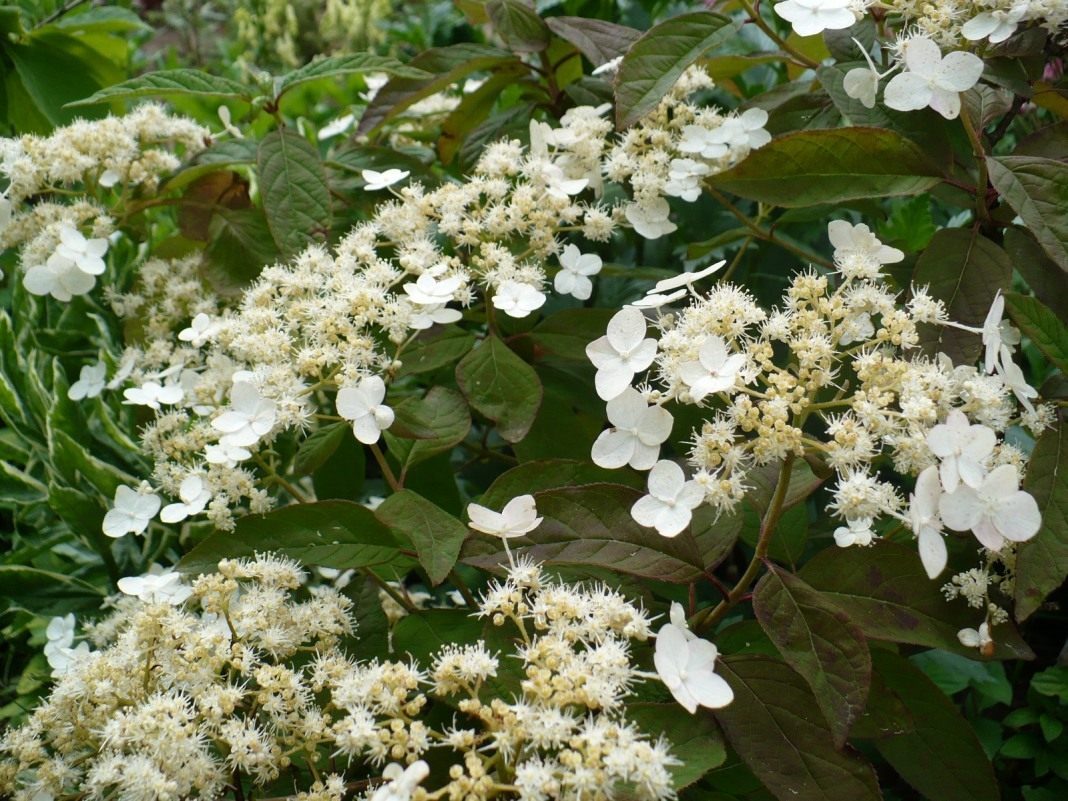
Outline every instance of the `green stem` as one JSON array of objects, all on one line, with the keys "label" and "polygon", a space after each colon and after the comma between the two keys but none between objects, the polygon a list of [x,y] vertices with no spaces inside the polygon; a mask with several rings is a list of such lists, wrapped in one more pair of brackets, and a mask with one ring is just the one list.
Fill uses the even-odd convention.
[{"label": "green stem", "polygon": [[966,105],[962,104],[960,118],[972,148],[977,165],[978,177],[975,189],[975,202],[977,219],[988,226],[992,221],[987,203],[987,189],[989,181],[985,151],[982,144],[980,131],[970,116]]},{"label": "green stem", "polygon": [[706,184],[704,189],[757,238],[775,245],[791,252],[813,263],[818,264],[828,269],[834,269],[834,264],[822,256],[779,238],[770,230],[766,230],[752,220],[726,198],[723,194]]},{"label": "green stem", "polygon": [[772,536],[782,515],[785,500],[790,482],[790,474],[795,455],[790,453],[785,459],[780,470],[774,495],[762,521],[754,554],[746,570],[727,596],[713,608],[697,615],[691,622],[691,626],[694,630],[712,627],[724,617],[729,610],[739,602],[748,591],[751,584],[756,578],[767,555]]},{"label": "green stem", "polygon": [[377,443],[373,443],[369,447],[375,459],[378,464],[384,478],[393,492],[397,492],[403,489],[403,484],[397,478],[388,463],[383,453]]}]

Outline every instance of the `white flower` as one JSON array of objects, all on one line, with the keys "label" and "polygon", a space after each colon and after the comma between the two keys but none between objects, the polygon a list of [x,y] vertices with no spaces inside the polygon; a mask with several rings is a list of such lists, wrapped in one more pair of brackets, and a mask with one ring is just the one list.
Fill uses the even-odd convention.
[{"label": "white flower", "polygon": [[854,545],[867,546],[871,544],[875,536],[872,528],[873,518],[847,519],[847,526],[835,528],[834,536],[835,542],[840,547],[849,547]]},{"label": "white flower", "polygon": [[126,389],[123,394],[125,399],[123,403],[129,405],[142,405],[157,410],[163,405],[172,405],[181,402],[184,396],[184,391],[179,384],[170,383],[163,385],[155,381],[147,381],[139,387],[131,387]]},{"label": "white flower", "polygon": [[983,650],[993,643],[993,639],[990,636],[988,623],[984,622],[977,629],[965,628],[958,631],[957,636],[960,643],[966,647],[977,648]]},{"label": "white flower", "polygon": [[217,111],[218,116],[223,126],[224,130],[233,136],[237,139],[244,138],[242,132],[233,125],[231,111],[227,106],[221,105]]},{"label": "white flower", "polygon": [[381,377],[372,375],[362,378],[356,387],[344,387],[337,392],[336,403],[338,414],[343,418],[352,422],[354,434],[359,442],[369,445],[378,442],[382,431],[388,429],[393,423],[395,416],[393,410],[382,402],[386,393],[385,384]]},{"label": "white flower", "polygon": [[724,391],[733,387],[739,378],[739,374],[746,362],[746,357],[740,353],[731,354],[724,339],[717,335],[708,335],[699,350],[699,361],[691,361],[682,364],[679,369],[680,378],[689,385],[691,395],[695,401],[700,401],[709,394]]},{"label": "white flower", "polygon": [[161,521],[165,523],[172,523],[179,522],[187,518],[201,513],[212,498],[212,492],[202,477],[195,474],[186,477],[182,482],[179,489],[179,495],[181,502],[170,504],[164,507],[160,514]]},{"label": "white flower", "polygon": [[794,31],[801,37],[818,34],[825,30],[837,30],[849,28],[856,23],[857,17],[852,8],[855,0],[788,0],[774,4],[774,11],[781,17],[790,22]]},{"label": "white flower", "polygon": [[438,268],[433,268],[420,275],[415,281],[404,285],[403,289],[413,302],[420,305],[439,306],[453,300],[454,294],[464,282],[463,276],[456,275],[446,278],[437,278],[443,271]]},{"label": "white flower", "polygon": [[885,245],[872,233],[867,225],[863,224],[854,225],[844,220],[834,220],[827,225],[828,237],[835,250],[833,255],[836,262],[844,272],[857,271],[861,265],[869,265],[874,269],[874,273],[869,272],[860,276],[873,279],[877,276],[879,265],[901,262],[904,258],[904,254],[901,250]]},{"label": "white flower", "polygon": [[740,148],[757,149],[771,141],[771,136],[764,128],[768,120],[768,112],[761,108],[751,108],[739,115],[728,117],[723,120],[722,124],[711,132],[710,141],[714,143],[722,143],[729,148]]},{"label": "white flower", "polygon": [[494,307],[503,311],[510,316],[516,318],[522,318],[527,316],[533,311],[541,307],[546,302],[546,295],[530,284],[512,280],[506,280],[501,283],[492,297],[492,302]]},{"label": "white flower", "polygon": [[106,388],[112,390],[118,388],[131,374],[136,364],[138,356],[137,352],[133,350],[128,350],[124,355],[122,360],[118,367],[116,372],[112,379],[107,383]]},{"label": "white flower", "polygon": [[111,188],[118,184],[122,178],[121,173],[114,169],[105,169],[100,175],[97,181],[98,185],[104,188]]},{"label": "white flower", "polygon": [[568,179],[562,169],[554,164],[543,165],[542,172],[545,183],[546,194],[558,200],[565,201],[571,196],[580,193],[589,185],[589,178]]},{"label": "white flower", "polygon": [[367,169],[362,170],[361,174],[366,184],[365,189],[368,191],[375,191],[389,187],[408,177],[411,172],[393,168],[381,172]]},{"label": "white flower", "polygon": [[389,781],[385,784],[379,785],[367,801],[409,801],[420,783],[429,775],[430,770],[427,762],[419,760],[404,768],[399,763],[391,763],[383,771],[382,778]]},{"label": "white flower", "polygon": [[656,309],[674,302],[686,296],[688,292],[687,288],[684,288],[665,294],[653,292],[649,293],[639,300],[628,303],[626,307],[637,309]]},{"label": "white flower", "polygon": [[509,501],[499,513],[475,503],[468,504],[467,513],[470,520],[469,526],[476,531],[505,539],[522,536],[532,531],[540,525],[542,518],[538,516],[534,497],[528,494],[516,497]]},{"label": "white flower", "polygon": [[673,232],[677,230],[677,226],[669,220],[670,207],[667,201],[662,198],[656,198],[644,205],[635,202],[629,203],[624,209],[624,215],[635,231],[644,238],[652,240]]},{"label": "white flower", "polygon": [[726,143],[720,138],[713,138],[713,130],[703,126],[691,124],[684,126],[678,148],[679,152],[697,154],[706,159],[717,159],[726,155],[729,149]]},{"label": "white flower", "polygon": [[558,258],[562,269],[554,277],[554,288],[558,293],[571,295],[580,300],[587,300],[591,297],[593,284],[589,277],[598,274],[602,268],[602,260],[597,254],[582,254],[578,247],[572,244],[568,244]]},{"label": "white flower", "polygon": [[591,75],[597,76],[606,73],[613,73],[618,70],[623,60],[623,56],[618,56],[600,65],[592,70]]},{"label": "white flower", "polygon": [[647,296],[658,295],[663,295],[679,288],[685,288],[692,291],[693,284],[717,272],[727,263],[724,259],[698,271],[684,272],[670,278],[660,280],[647,292]]},{"label": "white flower", "polygon": [[843,89],[849,97],[859,100],[867,108],[874,108],[877,96],[879,81],[897,69],[896,65],[881,74],[877,71],[868,50],[854,37],[852,40],[860,50],[869,67],[850,69],[844,76]]},{"label": "white flower", "polygon": [[[73,666],[91,653],[88,643],[82,642],[76,647],[58,647],[51,649],[46,645],[45,650],[45,655],[49,665],[52,669],[52,677],[58,678],[68,673]],[[51,798],[51,795],[47,795],[43,798]],[[33,801],[37,801],[36,795]]]},{"label": "white flower", "polygon": [[182,575],[176,572],[166,572],[158,574],[149,573],[139,577],[124,577],[118,581],[117,586],[124,594],[136,597],[146,603],[162,603],[172,605],[179,605],[192,595],[192,588],[182,583]]},{"label": "white flower", "polygon": [[205,458],[208,463],[220,465],[231,468],[240,462],[251,457],[251,452],[245,448],[221,441],[217,444],[210,444],[205,447]]},{"label": "white flower", "polygon": [[700,195],[701,189],[700,179],[712,170],[706,163],[688,159],[673,159],[669,168],[669,180],[664,186],[664,191],[667,195],[680,198],[688,202],[695,202]]},{"label": "white flower", "polygon": [[965,414],[957,408],[947,414],[945,423],[936,425],[927,434],[926,441],[932,452],[941,459],[939,470],[942,484],[947,492],[954,492],[961,482],[973,488],[979,487],[986,473],[985,463],[992,453],[996,443],[996,433],[984,425],[972,425]]},{"label": "white flower", "polygon": [[624,308],[613,316],[609,322],[606,335],[587,345],[586,352],[587,356],[597,369],[595,384],[598,397],[607,401],[619,396],[633,381],[635,374],[648,368],[654,360],[657,350],[656,339],[645,338],[646,322],[644,315],[636,308]]},{"label": "white flower", "polygon": [[961,28],[961,36],[970,41],[978,41],[986,38],[992,45],[1005,41],[1015,32],[1019,23],[1027,13],[1029,9],[1029,2],[1024,0],[1014,4],[1009,10],[999,9],[983,12],[965,23]]},{"label": "white flower", "polygon": [[79,400],[96,397],[102,392],[105,386],[106,366],[103,362],[98,362],[92,365],[85,365],[81,367],[79,378],[68,389],[68,398],[72,400]]},{"label": "white flower", "polygon": [[408,321],[409,327],[414,330],[426,330],[437,324],[447,324],[459,321],[462,317],[462,311],[449,308],[442,304],[432,305],[426,305],[419,307],[418,311],[414,311]]},{"label": "white flower", "polygon": [[262,397],[258,389],[251,383],[244,381],[236,381],[232,387],[230,407],[212,420],[211,426],[224,435],[220,438],[220,445],[245,448],[256,443],[273,428],[277,417],[277,408],[274,401]]},{"label": "white flower", "polygon": [[607,417],[614,427],[602,432],[592,446],[592,460],[600,467],[615,469],[628,464],[636,470],[649,470],[658,460],[660,446],[670,435],[674,419],[667,410],[659,406],[649,406],[641,394],[628,386],[621,394],[607,403]]},{"label": "white flower", "polygon": [[80,270],[90,276],[100,275],[105,271],[106,265],[102,258],[108,248],[108,240],[104,238],[87,239],[72,225],[65,223],[59,227],[60,243],[57,247],[54,256],[72,263]]},{"label": "white flower", "polygon": [[997,373],[1005,384],[1014,394],[1027,411],[1033,413],[1034,409],[1031,399],[1038,397],[1038,391],[1027,383],[1020,367],[1012,360],[1000,360],[996,365]]},{"label": "white flower", "polygon": [[355,120],[354,114],[345,114],[323,126],[317,133],[317,140],[322,141],[340,135],[352,127]]},{"label": "white flower", "polygon": [[58,301],[67,302],[75,296],[86,294],[95,287],[95,277],[78,269],[74,262],[59,257],[54,253],[45,263],[29,268],[23,278],[23,286],[32,294],[41,296],[50,295]]},{"label": "white flower", "polygon": [[139,534],[144,532],[159,510],[162,502],[158,495],[150,493],[140,493],[126,486],[121,485],[116,489],[113,508],[108,511],[103,520],[102,530],[106,535],[116,538],[129,533]]},{"label": "white flower", "polygon": [[976,55],[962,51],[951,52],[943,58],[937,44],[926,36],[916,36],[902,42],[900,48],[907,70],[893,77],[887,85],[884,95],[884,101],[888,107],[901,111],[917,110],[929,106],[947,119],[954,119],[959,115],[961,103],[960,94],[976,84],[983,71],[983,61]]},{"label": "white flower", "polygon": [[674,537],[690,524],[693,510],[701,504],[704,498],[704,489],[698,482],[686,479],[682,468],[672,460],[661,460],[654,465],[648,476],[648,495],[644,496],[633,505],[631,511],[632,518],[641,525],[654,528],[664,537]]},{"label": "white flower", "polygon": [[942,495],[942,488],[938,469],[932,465],[921,472],[916,483],[915,492],[910,496],[909,517],[910,526],[917,538],[921,561],[929,577],[934,580],[944,569],[948,558],[942,528],[942,522],[939,516],[939,502]]},{"label": "white flower", "polygon": [[220,327],[219,323],[213,320],[211,316],[205,313],[199,313],[193,319],[190,326],[179,332],[178,336],[179,340],[188,342],[195,347],[200,347],[217,333]]},{"label": "white flower", "polygon": [[1019,542],[1028,540],[1036,534],[1041,526],[1041,515],[1034,497],[1019,488],[1019,477],[1015,466],[1007,464],[993,469],[976,489],[962,483],[954,493],[943,494],[939,503],[939,513],[946,526],[957,531],[971,530],[982,545],[991,550],[999,551],[1007,540]]},{"label": "white flower", "polygon": [[45,647],[46,653],[49,646],[56,647],[70,647],[73,643],[76,624],[74,613],[69,613],[64,617],[57,616],[52,618],[46,628],[47,643]]},{"label": "white flower", "polygon": [[999,360],[1003,364],[1011,361],[1015,346],[1020,343],[1020,332],[1003,318],[1005,303],[1005,298],[998,290],[982,326],[981,333],[984,349],[984,367],[987,374],[993,374],[997,368]]},{"label": "white flower", "polygon": [[[654,661],[657,673],[679,704],[692,714],[701,706],[714,709],[726,706],[733,700],[733,692],[725,680],[714,672],[714,663],[718,655],[718,649],[711,642],[698,638],[686,628],[671,622],[661,627],[657,634]],[[674,603],[672,620],[679,618],[674,613]]]}]

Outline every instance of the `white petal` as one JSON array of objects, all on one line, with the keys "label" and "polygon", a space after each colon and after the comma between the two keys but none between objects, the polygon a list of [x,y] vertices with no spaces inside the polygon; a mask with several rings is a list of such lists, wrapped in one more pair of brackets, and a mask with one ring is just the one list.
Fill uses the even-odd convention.
[{"label": "white petal", "polygon": [[369,445],[377,443],[380,438],[381,434],[380,430],[372,414],[365,414],[353,420],[353,429],[356,439],[363,444]]},{"label": "white petal", "polygon": [[608,323],[607,330],[607,338],[617,351],[629,350],[635,348],[644,339],[647,327],[646,321],[643,313],[636,309],[627,307],[615,314]]},{"label": "white petal", "polygon": [[710,669],[705,669],[691,674],[685,684],[699,705],[714,709],[721,708],[731,703],[734,697],[733,692],[725,680]]},{"label": "white petal", "polygon": [[598,395],[602,400],[610,401],[616,398],[629,388],[634,377],[634,372],[618,361],[612,366],[599,369],[595,375],[595,387]]},{"label": "white petal", "polygon": [[645,495],[638,500],[631,508],[631,517],[640,525],[651,528],[655,528],[660,514],[666,507],[663,501],[651,495]]},{"label": "white petal", "polygon": [[676,463],[670,460],[663,460],[657,462],[649,473],[648,480],[648,488],[651,495],[662,500],[675,500],[685,481],[685,474],[681,467]]},{"label": "white petal", "polygon": [[622,467],[630,462],[639,443],[635,437],[629,433],[613,430],[606,430],[600,434],[591,449],[591,459],[598,466],[609,469],[614,469]]},{"label": "white petal", "polygon": [[939,512],[943,521],[948,528],[958,531],[966,531],[971,529],[981,520],[981,510],[979,498],[976,491],[966,486],[959,486],[955,492],[942,495],[939,502]]},{"label": "white petal", "polygon": [[1018,542],[1029,540],[1038,532],[1042,524],[1042,518],[1036,500],[1027,492],[1019,491],[1001,503],[994,517],[994,523],[1000,534],[1007,539]]},{"label": "white petal", "polygon": [[499,535],[506,527],[503,515],[478,504],[470,503],[467,507],[467,513],[470,521],[468,526],[477,531],[493,535]]},{"label": "white petal", "polygon": [[944,536],[936,529],[925,525],[918,534],[918,541],[920,557],[929,578],[934,579],[944,571],[948,557]]},{"label": "white petal", "polygon": [[942,61],[941,52],[937,44],[929,38],[922,36],[916,36],[902,43],[902,49],[905,63],[909,71],[925,78],[932,77]]},{"label": "white petal", "polygon": [[901,111],[906,111],[922,109],[928,105],[931,99],[931,89],[925,79],[912,73],[906,72],[894,76],[887,85],[884,94],[884,102],[890,108]]},{"label": "white petal", "polygon": [[957,93],[965,91],[973,87],[978,81],[984,69],[984,62],[976,55],[962,51],[956,51],[947,54],[942,60],[936,71],[934,80],[939,87]]}]

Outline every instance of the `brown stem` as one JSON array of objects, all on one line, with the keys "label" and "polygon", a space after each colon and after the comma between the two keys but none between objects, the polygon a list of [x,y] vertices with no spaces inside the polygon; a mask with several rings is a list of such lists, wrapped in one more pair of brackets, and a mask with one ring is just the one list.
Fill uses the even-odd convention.
[{"label": "brown stem", "polygon": [[780,470],[774,494],[762,521],[754,554],[744,573],[735,585],[715,607],[695,616],[690,625],[694,630],[711,627],[721,620],[730,609],[745,598],[751,584],[756,578],[767,555],[772,536],[782,515],[785,500],[790,482],[790,474],[795,455],[790,453],[785,459]]}]

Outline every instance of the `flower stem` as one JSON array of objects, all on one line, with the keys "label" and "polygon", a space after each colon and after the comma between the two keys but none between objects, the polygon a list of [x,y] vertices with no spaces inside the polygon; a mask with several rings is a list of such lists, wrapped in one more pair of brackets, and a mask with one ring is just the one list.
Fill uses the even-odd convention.
[{"label": "flower stem", "polygon": [[739,0],[740,4],[752,21],[786,53],[793,57],[796,62],[806,67],[814,69],[820,66],[818,62],[793,47],[762,19],[759,12],[749,0]]},{"label": "flower stem", "polygon": [[397,479],[377,443],[373,443],[369,447],[377,462],[385,480],[393,492],[397,492],[403,489],[403,483]]},{"label": "flower stem", "polygon": [[723,618],[730,609],[745,598],[751,584],[755,579],[768,552],[772,536],[782,515],[787,492],[790,482],[790,475],[795,455],[790,453],[781,466],[774,494],[762,521],[754,554],[744,573],[735,585],[715,607],[698,614],[691,622],[691,626],[694,630],[712,627]]}]

